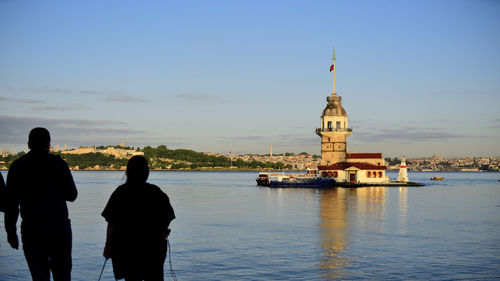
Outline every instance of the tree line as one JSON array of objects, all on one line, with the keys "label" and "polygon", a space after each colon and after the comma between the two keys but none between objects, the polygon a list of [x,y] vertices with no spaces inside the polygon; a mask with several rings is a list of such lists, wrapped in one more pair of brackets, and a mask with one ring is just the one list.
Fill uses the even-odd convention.
[{"label": "tree line", "polygon": [[263,168],[272,169],[286,169],[292,167],[281,162],[271,163],[273,162],[248,161],[244,161],[240,159],[233,161],[228,157],[224,156],[209,155],[191,150],[187,149],[169,149],[164,145],[160,145],[155,148],[147,146],[141,150],[149,161],[152,168],[158,168],[165,169],[170,167],[170,169],[179,169],[218,168],[226,168],[233,167],[251,169]]},{"label": "tree line", "polygon": [[[164,144],[157,147],[146,146],[142,149],[138,148],[134,150],[144,153],[145,158],[149,160],[150,169],[192,169],[215,168],[226,168],[235,167],[241,169],[288,169],[292,167],[281,162],[244,161],[240,159],[232,161],[229,157],[223,156],[210,155],[187,149],[168,149]],[[119,169],[127,165],[128,159],[124,158],[117,158],[113,155],[109,155],[98,152],[96,153],[74,154],[63,154],[60,152],[50,152],[58,155],[66,161],[70,167],[81,169],[94,168],[97,164],[100,168],[115,169]],[[20,152],[15,155],[0,156],[0,161],[8,169],[14,160],[26,154],[25,152]],[[101,150],[107,148],[107,146],[100,146]]]}]

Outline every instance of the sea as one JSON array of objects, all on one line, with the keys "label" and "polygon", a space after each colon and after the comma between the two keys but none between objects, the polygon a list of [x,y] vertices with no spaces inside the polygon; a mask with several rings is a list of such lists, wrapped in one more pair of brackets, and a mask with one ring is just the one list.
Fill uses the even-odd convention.
[{"label": "sea", "polygon": [[[500,280],[500,180],[500,173],[474,172],[409,172],[410,180],[426,184],[421,187],[310,188],[272,188],[256,186],[256,172],[154,172],[150,174],[149,182],[160,186],[169,196],[177,217],[171,224],[172,231],[169,239],[171,252],[165,264],[165,280],[171,280],[171,269],[179,280]],[[106,225],[101,213],[112,191],[126,180],[122,172],[94,171],[72,172],[80,194],[75,203],[68,203],[73,230],[73,280],[97,280],[104,265],[102,254],[106,233]],[[31,280],[22,250],[11,249],[7,243],[2,216],[0,220],[0,280]],[[101,280],[114,280],[110,261],[104,268]],[[444,181],[430,181],[432,176],[443,176]],[[397,178],[397,172],[387,172],[390,179]]]}]

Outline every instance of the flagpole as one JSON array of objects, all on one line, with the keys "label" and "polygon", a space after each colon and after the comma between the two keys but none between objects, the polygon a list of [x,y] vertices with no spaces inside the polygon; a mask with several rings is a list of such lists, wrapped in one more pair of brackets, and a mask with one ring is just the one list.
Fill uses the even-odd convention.
[{"label": "flagpole", "polygon": [[333,63],[333,89],[332,96],[335,96],[336,95],[335,82],[335,47],[333,47],[333,59],[332,57]]}]

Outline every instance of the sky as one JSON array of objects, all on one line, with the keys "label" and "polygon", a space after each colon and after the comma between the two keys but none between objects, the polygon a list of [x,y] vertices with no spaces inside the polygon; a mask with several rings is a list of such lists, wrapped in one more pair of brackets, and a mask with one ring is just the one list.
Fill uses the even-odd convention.
[{"label": "sky", "polygon": [[268,153],[272,143],[273,153],[296,152],[320,153],[320,140],[314,129],[320,126],[320,116],[332,91],[332,75],[329,71],[334,45],[336,52],[336,93],[341,96],[353,133],[348,139],[348,152],[381,152],[388,157],[421,157],[436,154],[446,157],[482,156],[500,156],[500,1],[477,0],[431,1],[292,1],[190,1],[44,1],[0,0],[0,143],[4,149],[25,150],[29,130],[40,125],[51,132],[52,144],[71,147],[124,144],[137,147],[165,145],[170,148],[186,148],[198,151],[225,153]]}]

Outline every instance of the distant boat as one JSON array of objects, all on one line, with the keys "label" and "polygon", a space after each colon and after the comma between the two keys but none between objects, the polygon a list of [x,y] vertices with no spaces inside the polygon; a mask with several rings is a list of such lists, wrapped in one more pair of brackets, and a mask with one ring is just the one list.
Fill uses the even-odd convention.
[{"label": "distant boat", "polygon": [[435,176],[429,179],[436,181],[440,181],[444,180],[444,177]]},{"label": "distant boat", "polygon": [[308,170],[307,173],[291,174],[264,172],[260,172],[256,180],[258,185],[274,187],[330,187],[335,184],[335,180],[330,178],[325,178],[321,176],[317,170]]},{"label": "distant boat", "polygon": [[271,187],[331,187],[335,185],[335,180],[331,178],[325,178],[320,175],[316,170],[311,170],[304,174],[279,174],[281,175],[271,177],[269,185]]},{"label": "distant boat", "polygon": [[260,172],[256,180],[257,184],[258,185],[265,186],[269,186],[271,178],[271,177],[280,175],[280,173],[274,172]]}]

